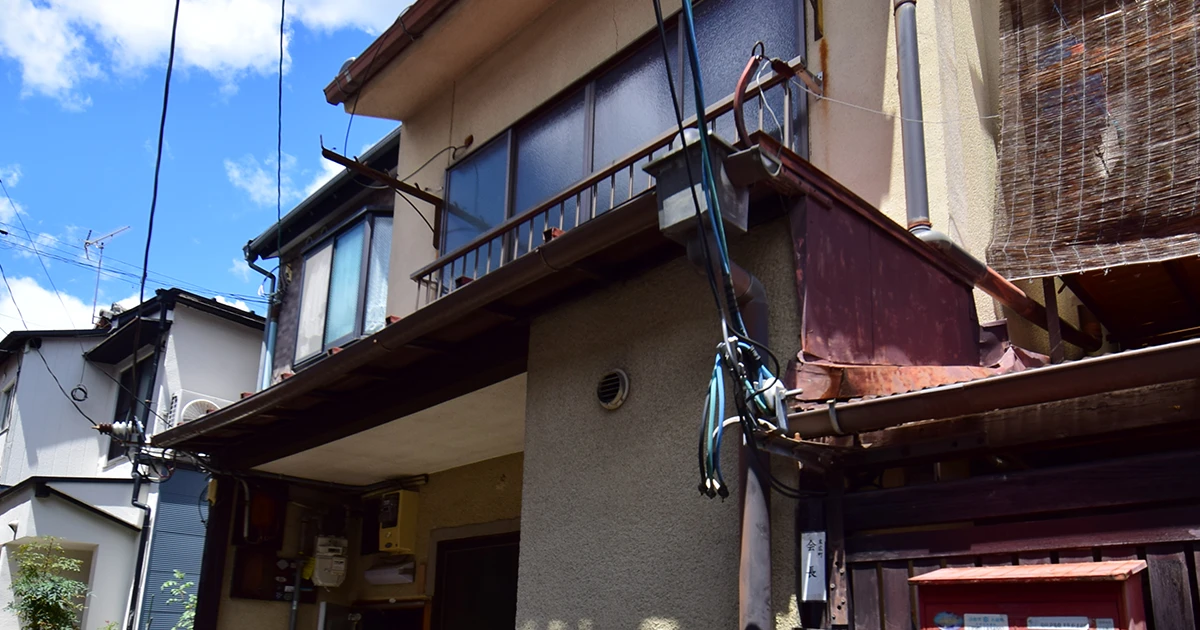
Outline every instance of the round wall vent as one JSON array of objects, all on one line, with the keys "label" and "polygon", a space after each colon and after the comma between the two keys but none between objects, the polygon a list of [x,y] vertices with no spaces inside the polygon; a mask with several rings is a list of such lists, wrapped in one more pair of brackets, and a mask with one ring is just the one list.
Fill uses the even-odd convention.
[{"label": "round wall vent", "polygon": [[620,369],[615,369],[602,376],[597,386],[597,398],[602,407],[609,410],[614,410],[620,407],[627,398],[629,386],[629,378],[626,372]]}]

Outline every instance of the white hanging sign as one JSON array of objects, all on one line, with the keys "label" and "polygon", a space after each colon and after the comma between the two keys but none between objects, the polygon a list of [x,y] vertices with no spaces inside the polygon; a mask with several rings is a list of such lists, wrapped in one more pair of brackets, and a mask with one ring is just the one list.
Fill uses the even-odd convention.
[{"label": "white hanging sign", "polygon": [[824,531],[801,532],[801,565],[803,572],[801,579],[801,601],[810,602],[827,602],[826,555],[826,535]]}]

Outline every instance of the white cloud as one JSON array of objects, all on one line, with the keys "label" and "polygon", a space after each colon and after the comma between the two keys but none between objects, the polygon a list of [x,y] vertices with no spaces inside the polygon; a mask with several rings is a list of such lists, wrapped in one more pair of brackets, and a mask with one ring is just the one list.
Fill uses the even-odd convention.
[{"label": "white cloud", "polygon": [[336,163],[326,159],[321,159],[321,170],[316,174],[304,190],[305,198],[315,192],[335,176],[344,170],[344,167]]},{"label": "white cloud", "polygon": [[[22,67],[22,96],[38,94],[57,99],[66,110],[84,110],[92,101],[82,88],[87,81],[111,73],[124,76],[137,75],[150,68],[160,69],[166,62],[174,3],[166,0],[0,0],[0,56],[12,58]],[[250,74],[269,75],[277,71],[278,55],[279,2],[275,0],[184,0],[180,9],[176,59],[177,69],[195,69],[209,74],[222,83],[222,93],[236,92],[238,79]],[[288,3],[288,26],[285,30],[285,71],[291,60],[287,48],[296,23],[323,33],[352,28],[376,35],[392,23],[411,0],[293,0]]]},{"label": "white cloud", "polygon": [[[74,296],[42,287],[36,280],[30,277],[9,278],[10,294],[7,287],[0,285],[0,327],[7,331],[30,329],[39,330],[69,329],[74,328],[82,329],[92,327],[92,308],[82,300]],[[22,325],[22,316],[26,323]]]},{"label": "white cloud", "polygon": [[223,296],[217,295],[214,299],[219,303],[248,312],[252,312],[249,306],[244,301],[239,299],[233,300],[228,299]]},{"label": "white cloud", "polygon": [[230,273],[244,282],[251,282],[251,270],[245,261],[234,257],[228,270]]},{"label": "white cloud", "polygon": [[[273,155],[262,162],[252,155],[245,155],[239,160],[225,159],[224,164],[227,176],[231,184],[247,193],[254,204],[262,206],[275,206],[277,193],[276,170],[276,162]],[[296,158],[284,152],[282,162],[281,193],[282,201],[285,206],[300,198],[300,194],[294,187],[289,173],[295,166]]]},{"label": "white cloud", "polygon": [[18,184],[22,175],[21,164],[10,164],[8,165],[0,165],[0,180],[3,180],[6,186],[10,188],[15,188]]}]

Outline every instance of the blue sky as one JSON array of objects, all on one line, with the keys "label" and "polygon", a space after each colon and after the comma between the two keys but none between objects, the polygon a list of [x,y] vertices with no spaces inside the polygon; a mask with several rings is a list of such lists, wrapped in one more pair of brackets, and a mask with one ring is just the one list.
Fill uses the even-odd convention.
[{"label": "blue sky", "polygon": [[[0,285],[0,330],[22,329],[13,301],[33,329],[89,326],[97,280],[95,249],[86,257],[82,244],[90,229],[95,235],[130,226],[106,244],[97,302],[101,307],[136,296],[152,189],[155,148],[173,4],[170,0],[0,0],[0,141],[0,174],[16,207],[0,196],[0,262],[12,285],[12,296]],[[175,285],[232,301],[242,300],[261,314],[264,309],[257,297],[261,279],[242,263],[241,247],[275,221],[275,157],[279,3],[273,0],[183,0],[150,265],[149,297],[158,286]],[[360,53],[411,0],[289,0],[283,99],[284,213],[337,171],[320,157],[319,136],[327,145],[342,148],[349,115],[325,102],[322,90],[346,59]],[[355,117],[347,146],[357,155],[395,127],[395,122]],[[50,277],[33,252],[41,252]]]}]

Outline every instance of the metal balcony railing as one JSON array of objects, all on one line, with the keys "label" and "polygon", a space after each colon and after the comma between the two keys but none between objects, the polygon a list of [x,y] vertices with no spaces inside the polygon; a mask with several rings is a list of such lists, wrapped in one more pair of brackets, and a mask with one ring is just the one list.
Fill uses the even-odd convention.
[{"label": "metal balcony railing", "polygon": [[[650,192],[654,186],[654,179],[642,170],[643,166],[673,150],[680,142],[677,129],[670,129],[652,139],[640,149],[582,179],[570,187],[527,211],[506,220],[465,245],[444,255],[412,274],[411,278],[419,284],[416,308],[421,308],[464,287],[567,231]],[[772,73],[747,88],[746,112],[748,129],[766,131],[789,147],[794,143],[794,94],[801,91],[781,75]],[[732,94],[707,108],[706,120],[710,129],[732,141],[734,134]],[[697,118],[693,115],[684,121],[687,128],[695,128]],[[796,68],[804,62],[798,59],[790,64]],[[757,120],[752,116],[755,105],[758,111]],[[763,103],[774,103],[769,110]]]}]

